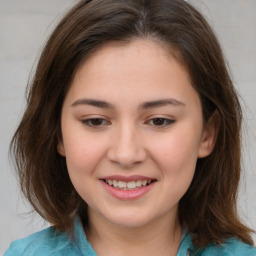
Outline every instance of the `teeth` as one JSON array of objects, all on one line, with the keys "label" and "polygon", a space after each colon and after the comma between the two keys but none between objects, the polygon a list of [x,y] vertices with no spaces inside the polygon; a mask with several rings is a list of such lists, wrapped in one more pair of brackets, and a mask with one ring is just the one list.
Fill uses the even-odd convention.
[{"label": "teeth", "polygon": [[127,188],[130,189],[134,189],[136,186],[136,182],[134,181],[130,182],[127,183]]},{"label": "teeth", "polygon": [[142,181],[138,180],[137,182],[136,180],[136,185],[137,187],[141,187],[142,183]]},{"label": "teeth", "polygon": [[118,181],[118,187],[121,188],[125,188],[126,186],[125,182],[121,181]]},{"label": "teeth", "polygon": [[152,180],[140,180],[127,182],[123,181],[111,180],[107,179],[109,180],[105,180],[105,182],[109,185],[122,190],[133,190],[137,189],[141,187],[143,187],[152,183]]},{"label": "teeth", "polygon": [[147,185],[147,181],[145,180],[143,180],[142,183],[143,186],[146,186]]}]

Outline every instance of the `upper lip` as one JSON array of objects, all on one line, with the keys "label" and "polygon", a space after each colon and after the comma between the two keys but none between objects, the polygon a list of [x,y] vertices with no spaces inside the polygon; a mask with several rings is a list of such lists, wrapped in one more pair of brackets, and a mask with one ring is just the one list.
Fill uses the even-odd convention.
[{"label": "upper lip", "polygon": [[156,180],[155,178],[149,177],[138,175],[125,176],[119,175],[113,175],[111,176],[106,176],[99,179],[104,180],[114,180],[128,182],[132,181],[145,180],[149,181]]}]

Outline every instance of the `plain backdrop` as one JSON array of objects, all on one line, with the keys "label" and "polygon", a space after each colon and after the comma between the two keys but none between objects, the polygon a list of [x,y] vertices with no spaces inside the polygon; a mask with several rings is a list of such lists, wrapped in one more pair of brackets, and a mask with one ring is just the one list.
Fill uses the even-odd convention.
[{"label": "plain backdrop", "polygon": [[[1,122],[0,129],[0,164],[1,168],[0,185],[0,255],[5,251],[11,241],[25,236],[47,226],[47,224],[35,214],[29,214],[31,208],[21,196],[15,171],[8,159],[8,151],[9,143],[21,117],[25,104],[25,90],[31,70],[35,66],[46,39],[60,18],[77,0],[0,0],[0,118]],[[241,96],[244,111],[243,146],[243,170],[239,200],[239,210],[244,221],[252,228],[256,229],[256,120],[256,17],[256,0],[188,0],[203,12],[214,29],[220,41],[230,68],[234,83]]]}]

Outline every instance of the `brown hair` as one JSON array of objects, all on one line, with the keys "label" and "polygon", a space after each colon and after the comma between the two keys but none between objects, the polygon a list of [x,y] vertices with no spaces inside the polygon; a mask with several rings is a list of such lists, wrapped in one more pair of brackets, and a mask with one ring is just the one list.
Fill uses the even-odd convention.
[{"label": "brown hair", "polygon": [[211,242],[221,242],[230,237],[236,237],[249,244],[253,243],[250,234],[251,230],[241,223],[238,217],[236,202],[240,172],[240,133],[242,114],[237,95],[227,70],[220,46],[212,30],[200,13],[189,4],[180,0],[96,0],[90,1],[82,0],[69,11],[56,28],[50,37],[40,57],[27,99],[27,108],[11,143],[11,148],[19,174],[22,191],[39,214],[58,229],[65,230],[71,229],[74,215],[86,209],[86,204],[76,192],[69,178],[66,165],[65,159],[57,153],[57,142],[61,138],[60,123],[60,117],[63,101],[77,69],[86,58],[100,47],[110,41],[122,41],[126,42],[138,38],[144,38],[165,43],[178,54],[189,72],[192,84],[201,97],[204,121],[207,121],[214,111],[218,110],[220,123],[219,132],[215,147],[211,155],[198,161],[195,174],[191,185],[179,203],[179,216],[181,222],[193,236],[193,241],[196,246],[202,247]]}]

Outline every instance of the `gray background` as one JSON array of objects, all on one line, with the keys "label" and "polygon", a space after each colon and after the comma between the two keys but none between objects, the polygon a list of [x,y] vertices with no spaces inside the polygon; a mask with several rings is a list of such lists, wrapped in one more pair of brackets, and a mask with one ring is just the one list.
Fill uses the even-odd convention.
[{"label": "gray background", "polygon": [[[27,214],[31,209],[20,194],[15,172],[8,159],[8,148],[11,137],[18,123],[25,105],[25,89],[31,70],[35,65],[45,40],[63,13],[77,1],[73,0],[0,0],[0,118],[1,122],[0,129],[0,164],[1,168],[0,189],[0,255],[7,248],[12,240],[23,237],[48,225],[35,214]],[[188,0],[204,13],[216,32],[222,45],[231,70],[234,83],[243,99],[243,108],[245,112],[244,123],[243,154],[243,169],[242,180],[240,188],[239,209],[243,219],[251,228],[256,229],[256,188],[255,184],[256,178],[256,83],[256,0]]]}]

